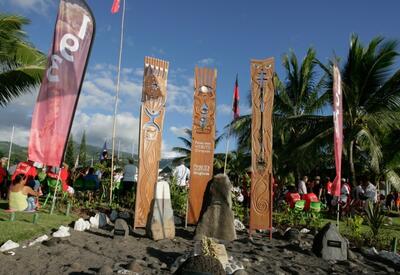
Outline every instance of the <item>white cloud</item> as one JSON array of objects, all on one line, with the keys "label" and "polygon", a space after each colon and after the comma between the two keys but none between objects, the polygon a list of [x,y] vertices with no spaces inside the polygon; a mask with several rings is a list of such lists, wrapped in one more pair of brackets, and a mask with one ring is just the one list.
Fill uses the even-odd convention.
[{"label": "white cloud", "polygon": [[[74,122],[72,129],[72,133],[78,141],[84,129],[86,132],[88,143],[99,147],[103,145],[105,139],[108,141],[108,148],[112,148],[111,147],[113,120],[113,115],[111,114],[107,115],[99,113],[92,114],[90,115],[86,113],[77,113]],[[129,152],[132,150],[132,144],[134,144],[137,149],[139,130],[139,119],[130,113],[121,113],[117,115],[116,140],[121,140],[121,150]]]},{"label": "white cloud", "polygon": [[[13,143],[20,145],[26,146],[28,144],[29,140],[29,129],[25,127],[17,126],[14,130]],[[8,127],[2,127],[0,130],[0,135],[3,139],[1,140],[10,141],[11,136],[12,132],[12,126]]]},{"label": "white cloud", "polygon": [[97,78],[95,78],[94,81],[97,84],[101,87],[110,90],[115,89],[115,84],[113,80],[109,78],[101,77]]},{"label": "white cloud", "polygon": [[212,58],[206,58],[199,60],[197,63],[200,65],[205,66],[210,65],[215,63],[215,60]]},{"label": "white cloud", "polygon": [[[102,146],[106,138],[110,149],[111,144],[116,76],[116,66],[108,64],[95,64],[88,69],[83,86],[73,124],[72,133],[79,143],[83,131],[86,130],[88,144]],[[142,84],[143,70],[136,68],[124,68],[122,71],[118,121],[117,128],[117,140],[121,140],[121,150],[131,152],[133,143],[137,150],[139,127],[139,112]],[[6,107],[0,109],[0,140],[9,140],[11,132],[12,125],[16,126],[14,143],[24,146],[28,144],[32,115],[37,97],[38,89],[32,92],[28,93],[16,99]],[[176,77],[171,77],[167,89],[167,112],[174,112],[191,116],[193,97],[193,78],[186,78],[183,73],[178,75],[179,82]],[[163,144],[163,157],[172,158],[178,156],[169,144]],[[173,127],[169,130],[176,134],[183,135],[182,128]]]},{"label": "white cloud", "polygon": [[193,110],[193,78],[189,78],[186,85],[176,85],[168,82],[167,93],[167,112],[178,112],[178,113],[191,115]]},{"label": "white cloud", "polygon": [[111,93],[104,90],[98,87],[94,82],[90,81],[85,81],[83,85],[81,94],[78,105],[78,110],[90,109],[103,110],[107,110],[109,111],[113,109],[114,103],[114,97]]},{"label": "white cloud", "polygon": [[11,134],[11,130],[13,125],[15,126],[14,143],[24,146],[28,144],[29,135],[29,131],[31,124],[31,119],[38,92],[38,88],[30,93],[27,93],[20,97],[16,99],[5,107],[0,108],[0,140],[9,141]]},{"label": "white cloud", "polygon": [[162,158],[167,159],[171,159],[176,158],[183,155],[180,155],[182,154],[172,151],[172,146],[163,141],[162,144],[161,148],[162,152]]},{"label": "white cloud", "polygon": [[179,127],[171,126],[169,129],[174,135],[178,137],[182,136],[186,136],[186,134],[185,130],[189,128],[190,130],[190,127]]},{"label": "white cloud", "polygon": [[8,5],[10,4],[18,8],[25,10],[33,11],[40,14],[47,14],[48,9],[52,6],[54,5],[54,1],[50,0],[11,0],[13,1],[7,0],[0,0],[0,3]]},{"label": "white cloud", "polygon": [[134,72],[134,75],[139,77],[143,77],[144,71],[144,69],[142,68],[136,68]]},{"label": "white cloud", "polygon": [[231,115],[232,113],[232,107],[226,104],[221,104],[217,106],[217,110],[218,114],[225,115]]}]

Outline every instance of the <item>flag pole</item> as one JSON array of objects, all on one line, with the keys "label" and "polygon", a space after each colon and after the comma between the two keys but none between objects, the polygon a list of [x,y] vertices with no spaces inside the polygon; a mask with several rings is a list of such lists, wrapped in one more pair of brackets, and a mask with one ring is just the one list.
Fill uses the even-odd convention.
[{"label": "flag pole", "polygon": [[225,156],[224,167],[224,174],[226,175],[227,158],[228,156],[229,146],[231,131],[231,129],[232,121],[229,126],[228,137],[227,135],[226,150]]},{"label": "flag pole", "polygon": [[63,168],[60,168],[58,174],[55,188],[53,196],[52,204],[50,212],[50,215],[52,215],[54,211],[56,200],[57,192],[59,184],[60,183],[61,185],[61,179],[60,181],[61,173],[61,169]]},{"label": "flag pole", "polygon": [[[227,139],[226,145],[226,149],[224,165],[224,175],[226,175],[227,157],[228,157],[229,145],[231,133],[232,123],[235,119],[234,117],[234,120],[230,123],[229,128]],[[236,84],[237,86],[238,73],[236,76],[235,89],[236,92],[237,87]],[[235,91],[232,99],[232,105],[233,107],[233,105],[235,98]],[[232,114],[233,113],[234,115],[234,111],[232,107]]]},{"label": "flag pole", "polygon": [[120,159],[120,148],[121,142],[119,138],[118,142],[118,146],[117,161],[121,160]]},{"label": "flag pole", "polygon": [[7,172],[9,169],[10,165],[10,161],[11,157],[12,147],[14,135],[15,126],[13,124],[12,131],[10,139],[9,151],[8,155],[7,166]]},{"label": "flag pole", "polygon": [[132,141],[132,160],[134,158],[135,154],[135,141]]},{"label": "flag pole", "polygon": [[117,81],[116,92],[115,101],[114,116],[113,121],[112,142],[112,153],[111,166],[110,187],[110,194],[109,201],[110,199],[110,204],[112,203],[113,183],[114,160],[115,148],[115,140],[116,130],[117,114],[118,102],[120,87],[120,76],[122,57],[123,44],[124,32],[125,10],[126,6],[126,0],[123,0],[123,8],[121,24],[121,31],[120,42],[119,57],[118,66],[117,77]]}]

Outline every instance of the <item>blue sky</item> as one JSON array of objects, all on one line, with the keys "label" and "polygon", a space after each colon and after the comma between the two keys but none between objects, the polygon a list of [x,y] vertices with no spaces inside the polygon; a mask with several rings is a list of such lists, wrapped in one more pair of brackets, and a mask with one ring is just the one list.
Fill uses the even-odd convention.
[{"label": "blue sky", "polygon": [[[217,89],[217,128],[221,132],[232,116],[230,111],[235,75],[239,73],[239,79],[242,113],[250,113],[247,101],[250,85],[250,59],[275,58],[278,76],[284,77],[280,58],[292,48],[301,59],[309,46],[315,48],[319,59],[325,62],[335,54],[345,58],[351,33],[357,33],[365,44],[373,37],[380,35],[389,38],[400,39],[399,1],[342,0],[332,1],[322,0],[294,1],[241,1],[237,0],[227,1],[218,0],[188,1],[179,0],[160,1],[126,0],[127,4],[123,67],[118,135],[123,149],[130,151],[133,142],[137,142],[140,99],[144,56],[148,55],[167,60],[170,64],[167,106],[163,135],[164,139],[163,149],[165,157],[172,157],[171,148],[180,144],[177,138],[182,132],[182,128],[192,126],[193,77],[195,65],[218,68]],[[73,128],[74,138],[79,140],[83,129],[87,131],[89,143],[100,146],[106,137],[110,141],[114,91],[119,43],[121,12],[115,16],[110,13],[112,0],[86,0],[93,10],[97,23],[97,33]],[[46,54],[51,44],[58,1],[46,0],[0,0],[0,11],[16,13],[29,17],[32,22],[26,30],[32,43]],[[4,140],[9,138],[10,125],[15,124],[18,130],[16,142],[26,146],[29,133],[30,120],[36,93],[24,96],[8,107],[0,110],[0,133]],[[222,143],[216,151],[223,151],[226,144]]]}]

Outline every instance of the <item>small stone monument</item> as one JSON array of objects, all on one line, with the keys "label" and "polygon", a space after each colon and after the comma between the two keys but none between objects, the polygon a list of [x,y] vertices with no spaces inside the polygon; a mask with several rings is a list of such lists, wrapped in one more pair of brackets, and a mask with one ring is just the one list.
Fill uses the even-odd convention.
[{"label": "small stone monument", "polygon": [[234,223],[234,215],[231,209],[232,205],[231,191],[232,187],[229,178],[223,174],[219,174],[215,176],[210,184],[209,193],[206,193],[204,200],[209,201],[209,205],[206,205],[204,214],[200,217],[200,221],[197,226],[194,239],[196,240],[200,240],[205,236],[227,241],[231,241],[236,239],[236,233]]},{"label": "small stone monument", "polygon": [[129,227],[125,220],[120,218],[117,218],[114,224],[114,229],[113,233],[114,237],[121,238],[127,238],[125,237],[129,236]]},{"label": "small stone monument", "polygon": [[321,257],[325,260],[330,261],[328,260],[343,261],[347,260],[347,253],[348,247],[347,240],[340,235],[336,226],[328,222],[322,229],[319,233],[315,236],[313,244],[313,251],[316,255]]},{"label": "small stone monument", "polygon": [[150,217],[148,221],[147,228],[147,234],[155,240],[168,239],[173,239],[175,236],[175,229],[174,218],[170,196],[170,190],[168,182],[164,181],[161,181],[156,184],[155,193],[153,201],[151,205]]}]

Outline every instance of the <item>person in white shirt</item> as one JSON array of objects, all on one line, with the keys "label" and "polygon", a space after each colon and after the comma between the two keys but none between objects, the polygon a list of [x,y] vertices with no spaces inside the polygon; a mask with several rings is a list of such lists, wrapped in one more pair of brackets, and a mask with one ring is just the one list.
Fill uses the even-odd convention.
[{"label": "person in white shirt", "polygon": [[367,201],[372,201],[370,202],[376,203],[377,201],[377,190],[375,186],[370,182],[369,181],[364,185],[365,187],[365,196],[367,197]]},{"label": "person in white shirt", "polygon": [[348,200],[350,193],[350,188],[346,181],[346,179],[342,179],[341,184],[341,192],[340,201],[344,204],[346,204]]},{"label": "person in white shirt", "polygon": [[303,179],[299,181],[298,186],[298,192],[300,195],[304,195],[307,194],[307,190],[306,183],[308,182],[308,178],[309,177],[305,176],[302,178]]},{"label": "person in white shirt", "polygon": [[177,185],[181,187],[185,187],[187,185],[187,181],[190,177],[190,170],[184,165],[184,161],[183,160],[179,163],[181,164],[175,168],[173,174],[173,175],[177,180]]},{"label": "person in white shirt", "polygon": [[126,194],[133,191],[136,184],[135,179],[135,175],[137,171],[137,167],[134,164],[134,162],[132,158],[128,159],[128,164],[124,166],[123,172],[122,185],[123,189],[123,193]]}]

